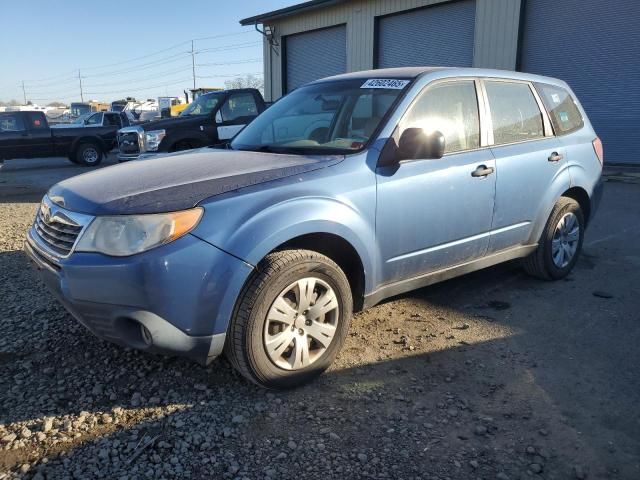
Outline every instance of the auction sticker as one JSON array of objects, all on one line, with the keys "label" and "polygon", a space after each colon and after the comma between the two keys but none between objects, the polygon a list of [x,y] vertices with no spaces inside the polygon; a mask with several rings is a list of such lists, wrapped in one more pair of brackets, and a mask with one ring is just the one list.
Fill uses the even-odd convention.
[{"label": "auction sticker", "polygon": [[388,79],[368,79],[360,88],[368,88],[391,89],[402,89],[411,82],[408,80]]}]

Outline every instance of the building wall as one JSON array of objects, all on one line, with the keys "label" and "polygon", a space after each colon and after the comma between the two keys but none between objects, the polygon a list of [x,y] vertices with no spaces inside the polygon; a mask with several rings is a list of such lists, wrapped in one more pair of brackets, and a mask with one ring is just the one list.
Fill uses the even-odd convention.
[{"label": "building wall", "polygon": [[[347,72],[371,69],[374,65],[375,25],[376,17],[445,2],[450,0],[352,0],[343,3],[265,22],[275,28],[278,46],[269,46],[265,40],[264,49],[264,63],[265,95],[268,100],[274,100],[282,96],[282,37],[292,34],[346,23],[347,33]],[[518,32],[521,0],[476,0],[475,38],[474,47],[474,66],[492,68],[515,69],[516,65]]]}]

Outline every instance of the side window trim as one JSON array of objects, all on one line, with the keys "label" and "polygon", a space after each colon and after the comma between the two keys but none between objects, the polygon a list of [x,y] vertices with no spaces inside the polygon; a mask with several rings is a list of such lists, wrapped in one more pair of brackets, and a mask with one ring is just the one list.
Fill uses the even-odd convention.
[{"label": "side window trim", "polygon": [[[484,97],[486,102],[487,114],[487,125],[489,130],[488,134],[489,140],[488,147],[498,147],[538,141],[553,137],[554,133],[546,110],[532,82],[524,80],[512,79],[497,77],[483,77],[480,80]],[[507,143],[496,144],[493,133],[493,122],[491,116],[491,109],[486,88],[486,82],[501,82],[515,84],[526,84],[529,88],[535,100],[543,122],[543,137],[538,138]]]},{"label": "side window trim", "polygon": [[398,128],[398,136],[402,133],[399,128],[402,123],[410,113],[411,111],[424,95],[433,87],[445,84],[453,84],[463,82],[473,82],[476,95],[476,101],[478,109],[479,133],[479,147],[451,152],[444,153],[443,158],[452,155],[456,155],[484,149],[490,147],[488,140],[488,135],[492,135],[491,129],[485,132],[483,125],[483,112],[486,116],[488,113],[490,122],[490,113],[488,110],[488,102],[485,95],[481,93],[479,89],[481,85],[480,78],[476,77],[448,77],[434,80],[423,87],[403,113],[397,123],[396,128]]}]

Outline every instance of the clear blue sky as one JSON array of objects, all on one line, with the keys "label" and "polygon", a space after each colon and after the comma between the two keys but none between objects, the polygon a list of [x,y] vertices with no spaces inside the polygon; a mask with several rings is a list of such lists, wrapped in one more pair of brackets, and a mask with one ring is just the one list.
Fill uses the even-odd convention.
[{"label": "clear blue sky", "polygon": [[197,86],[224,86],[224,81],[234,74],[255,73],[262,74],[262,55],[261,36],[251,27],[240,27],[240,19],[298,3],[294,0],[235,0],[231,1],[209,0],[153,1],[97,0],[0,0],[0,100],[23,100],[21,81],[25,80],[27,99],[42,105],[54,100],[79,101],[78,68],[83,76],[85,99],[109,101],[126,96],[141,98],[154,98],[160,95],[181,95],[183,89],[192,87],[190,40],[205,37],[222,36],[195,42],[196,64],[219,64],[196,67]]}]

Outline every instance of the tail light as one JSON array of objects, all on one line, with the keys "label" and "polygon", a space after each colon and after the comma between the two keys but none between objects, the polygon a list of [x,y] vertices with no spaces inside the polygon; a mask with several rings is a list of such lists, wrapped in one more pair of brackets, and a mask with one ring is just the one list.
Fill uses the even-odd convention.
[{"label": "tail light", "polygon": [[603,146],[601,140],[597,136],[592,142],[593,147],[596,154],[600,163],[602,167],[603,163]]}]

